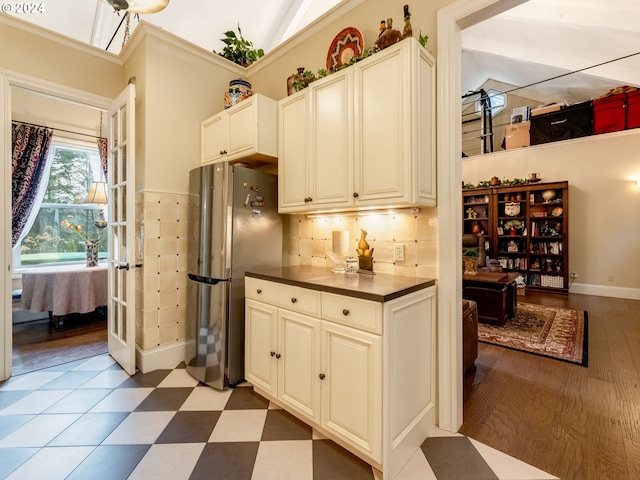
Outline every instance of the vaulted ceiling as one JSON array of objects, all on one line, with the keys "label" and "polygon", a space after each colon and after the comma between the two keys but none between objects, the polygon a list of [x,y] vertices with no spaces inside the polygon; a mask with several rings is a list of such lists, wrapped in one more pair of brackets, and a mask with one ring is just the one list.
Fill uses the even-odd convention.
[{"label": "vaulted ceiling", "polygon": [[[131,17],[129,31],[131,35],[141,19],[207,50],[223,50],[224,44],[220,41],[225,31],[237,29],[239,23],[244,37],[257,47],[269,51],[343,0],[245,0],[241,2],[226,0],[170,0],[168,6],[160,12]],[[118,54],[122,48],[126,24],[123,20],[124,14],[115,13],[113,8],[99,0],[55,0],[42,3],[45,11],[26,14],[15,10],[9,14],[90,45]]]},{"label": "vaulted ceiling", "polygon": [[[640,0],[529,0],[521,5],[488,20],[463,30],[463,93],[477,90],[489,79],[517,87],[530,87],[517,93],[522,96],[539,99],[541,103],[562,100],[572,103],[599,97],[612,88],[624,85],[640,86]],[[595,65],[602,65],[594,68],[587,68]]]}]

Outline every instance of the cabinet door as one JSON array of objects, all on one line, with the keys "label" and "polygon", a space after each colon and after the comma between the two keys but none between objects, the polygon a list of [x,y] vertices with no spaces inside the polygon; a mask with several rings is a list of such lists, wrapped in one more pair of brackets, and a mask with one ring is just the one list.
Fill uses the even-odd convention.
[{"label": "cabinet door", "polygon": [[278,397],[281,402],[317,423],[320,421],[319,411],[320,399],[320,381],[318,375],[320,371],[320,350],[321,346],[320,325],[319,319],[280,309],[278,317],[278,347],[276,355],[278,359]]},{"label": "cabinet door", "polygon": [[310,106],[310,138],[311,142],[309,150],[311,198],[312,208],[333,208],[353,206],[353,153],[352,130],[352,102],[351,93],[352,73],[350,69],[333,75],[322,81],[313,83],[309,86]]},{"label": "cabinet door", "polygon": [[322,410],[321,424],[326,429],[381,463],[382,423],[382,396],[381,337],[330,322],[322,321],[322,373],[324,377],[321,384]]},{"label": "cabinet door", "polygon": [[354,66],[355,70],[354,96],[356,108],[355,117],[357,121],[355,125],[355,186],[358,196],[356,204],[364,205],[384,205],[409,202],[411,193],[411,158],[412,124],[408,105],[411,100],[408,86],[410,79],[406,67],[407,59],[401,43],[375,55],[364,64]]},{"label": "cabinet door", "polygon": [[201,127],[201,161],[202,165],[224,161],[225,149],[225,129],[223,112],[202,122]]},{"label": "cabinet door", "polygon": [[275,356],[277,347],[277,321],[278,311],[276,307],[246,298],[245,317],[245,379],[275,397],[277,393],[277,360]]},{"label": "cabinet door", "polygon": [[287,213],[307,210],[310,194],[307,184],[308,172],[307,153],[308,117],[307,96],[306,91],[295,94],[280,101],[278,105],[278,197],[278,208],[280,213]]},{"label": "cabinet door", "polygon": [[252,97],[239,103],[232,109],[225,112],[227,116],[227,130],[228,134],[227,141],[227,160],[232,160],[243,156],[253,151],[257,148],[257,136],[258,126],[256,120],[256,111],[257,105]]}]

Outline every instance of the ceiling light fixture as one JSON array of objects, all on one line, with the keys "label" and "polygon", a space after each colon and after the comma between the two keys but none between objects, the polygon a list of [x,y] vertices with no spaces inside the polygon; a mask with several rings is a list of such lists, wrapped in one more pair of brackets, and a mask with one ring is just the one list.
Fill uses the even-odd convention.
[{"label": "ceiling light fixture", "polygon": [[123,11],[146,14],[149,13],[155,13],[164,9],[168,4],[170,0],[102,0],[103,3],[106,3],[113,7],[116,12]]}]

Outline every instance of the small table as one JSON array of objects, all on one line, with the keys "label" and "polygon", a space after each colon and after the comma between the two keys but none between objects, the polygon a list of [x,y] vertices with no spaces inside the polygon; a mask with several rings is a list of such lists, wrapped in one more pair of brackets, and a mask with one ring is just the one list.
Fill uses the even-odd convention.
[{"label": "small table", "polygon": [[21,308],[36,312],[49,312],[50,317],[58,327],[59,317],[73,313],[86,313],[94,311],[98,307],[107,305],[108,289],[107,280],[108,276],[106,263],[93,267],[87,267],[83,265],[62,265],[33,268],[22,273],[22,285]]},{"label": "small table", "polygon": [[491,272],[479,271],[476,275],[463,274],[463,290],[462,295],[464,299],[472,300],[477,303],[478,313],[478,320],[482,322],[497,325],[503,325],[507,319],[515,316],[517,301],[516,278],[521,274],[512,272]]}]

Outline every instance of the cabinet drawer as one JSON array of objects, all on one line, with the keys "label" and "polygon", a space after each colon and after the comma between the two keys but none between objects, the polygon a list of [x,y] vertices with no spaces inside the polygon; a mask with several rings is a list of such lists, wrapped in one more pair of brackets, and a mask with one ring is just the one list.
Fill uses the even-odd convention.
[{"label": "cabinet drawer", "polygon": [[322,292],[322,318],[331,321],[344,325],[377,334],[382,334],[382,305],[381,303],[340,295]]},{"label": "cabinet drawer", "polygon": [[273,305],[285,308],[292,311],[303,313],[317,317],[320,317],[320,309],[321,303],[320,296],[320,292],[301,288],[275,282],[267,281],[250,277],[245,277],[245,297],[257,300]]}]

